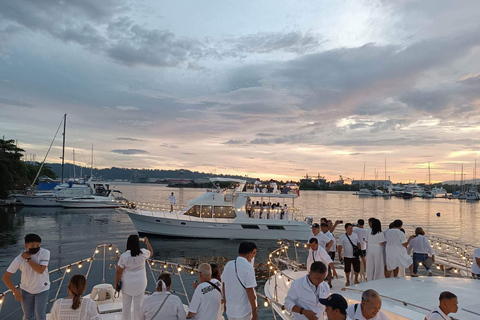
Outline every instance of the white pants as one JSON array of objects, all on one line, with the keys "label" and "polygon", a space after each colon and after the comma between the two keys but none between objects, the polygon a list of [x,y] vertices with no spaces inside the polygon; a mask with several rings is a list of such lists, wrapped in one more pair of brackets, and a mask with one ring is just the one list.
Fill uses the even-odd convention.
[{"label": "white pants", "polygon": [[131,311],[132,303],[132,299],[133,301],[133,315],[134,315],[133,319],[140,319],[140,313],[144,295],[143,293],[137,296],[130,296],[122,292],[122,300],[123,304],[122,311],[122,320],[131,320],[132,318],[132,309]]},{"label": "white pants", "polygon": [[252,319],[252,315],[251,313],[246,316],[241,318],[238,318],[228,317],[228,320],[250,320]]},{"label": "white pants", "polygon": [[366,260],[366,266],[367,280],[370,281],[385,278],[384,269],[385,265],[384,258],[384,252],[383,247],[379,246],[368,246]]}]

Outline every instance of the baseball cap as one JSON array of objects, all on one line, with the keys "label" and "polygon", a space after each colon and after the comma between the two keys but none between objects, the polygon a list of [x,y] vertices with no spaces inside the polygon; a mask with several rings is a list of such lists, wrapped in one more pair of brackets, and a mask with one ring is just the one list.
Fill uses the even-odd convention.
[{"label": "baseball cap", "polygon": [[319,302],[327,307],[330,306],[333,310],[338,309],[342,314],[346,314],[346,311],[348,307],[348,304],[346,300],[342,295],[334,293],[335,294],[331,294],[328,298],[324,299],[319,299]]},{"label": "baseball cap", "polygon": [[320,228],[320,225],[317,223],[313,223],[312,226],[312,228]]}]

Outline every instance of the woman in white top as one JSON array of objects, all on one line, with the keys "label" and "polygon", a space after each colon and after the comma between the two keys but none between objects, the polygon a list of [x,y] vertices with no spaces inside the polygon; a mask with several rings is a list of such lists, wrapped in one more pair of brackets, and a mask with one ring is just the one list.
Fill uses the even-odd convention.
[{"label": "woman in white top", "polygon": [[147,238],[143,238],[148,249],[140,249],[140,243],[138,235],[130,235],[127,241],[126,251],[120,257],[116,271],[115,284],[116,289],[120,279],[122,279],[122,288],[121,286],[123,307],[122,308],[122,320],[128,320],[132,319],[131,305],[133,299],[133,309],[134,319],[138,319],[145,290],[147,286],[147,282],[145,264],[146,260],[153,256],[153,250]]},{"label": "woman in white top", "polygon": [[87,283],[86,278],[82,275],[74,275],[70,280],[68,287],[68,297],[64,299],[58,299],[54,304],[51,311],[51,320],[99,320],[101,319],[97,311],[97,308],[94,302],[90,299],[81,297],[84,293],[87,287]]},{"label": "woman in white top", "polygon": [[386,262],[387,270],[385,275],[387,279],[390,277],[393,270],[394,277],[397,277],[399,272],[399,267],[404,268],[410,268],[410,275],[413,277],[419,277],[413,271],[413,261],[411,257],[407,254],[406,248],[413,237],[412,235],[407,241],[404,233],[400,230],[403,224],[402,220],[395,220],[393,223],[393,228],[388,230],[385,234],[386,246],[385,250],[386,252]]},{"label": "woman in white top", "polygon": [[366,270],[367,276],[367,280],[370,281],[385,278],[384,268],[385,270],[384,249],[384,245],[386,241],[384,234],[381,229],[381,221],[375,218],[372,222],[372,227],[371,232],[368,232],[366,241],[367,243]]}]

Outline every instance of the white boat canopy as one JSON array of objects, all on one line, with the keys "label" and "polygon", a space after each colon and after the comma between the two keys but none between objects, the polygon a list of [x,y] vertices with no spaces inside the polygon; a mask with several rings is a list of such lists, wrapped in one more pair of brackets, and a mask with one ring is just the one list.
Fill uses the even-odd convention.
[{"label": "white boat canopy", "polygon": [[247,181],[246,180],[230,178],[214,177],[215,178],[210,178],[208,179],[212,182],[234,182],[242,184],[246,184]]}]

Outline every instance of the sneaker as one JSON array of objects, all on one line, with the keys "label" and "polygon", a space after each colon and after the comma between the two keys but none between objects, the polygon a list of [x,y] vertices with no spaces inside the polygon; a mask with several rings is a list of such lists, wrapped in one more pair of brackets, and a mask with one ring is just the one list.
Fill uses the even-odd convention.
[{"label": "sneaker", "polygon": [[432,276],[433,274],[431,269],[428,269],[428,276]]},{"label": "sneaker", "polygon": [[328,282],[329,287],[332,288],[333,288],[333,286],[331,282]]}]

